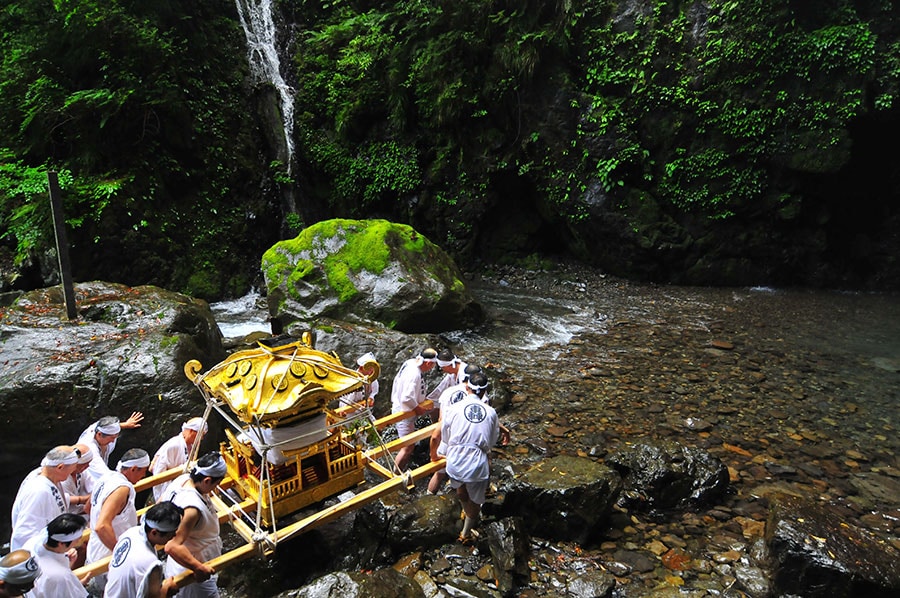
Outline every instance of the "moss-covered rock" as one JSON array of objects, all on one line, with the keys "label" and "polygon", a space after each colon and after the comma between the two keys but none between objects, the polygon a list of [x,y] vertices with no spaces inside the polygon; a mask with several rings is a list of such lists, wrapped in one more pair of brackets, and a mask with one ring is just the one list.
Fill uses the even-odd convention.
[{"label": "moss-covered rock", "polygon": [[376,322],[406,332],[437,332],[467,326],[481,319],[481,309],[470,295],[457,266],[445,252],[409,226],[382,220],[356,220],[336,219],[320,222],[303,230],[296,238],[279,242],[263,254],[262,269],[267,288],[270,314],[285,324],[296,321],[310,321],[323,316],[357,322]]}]

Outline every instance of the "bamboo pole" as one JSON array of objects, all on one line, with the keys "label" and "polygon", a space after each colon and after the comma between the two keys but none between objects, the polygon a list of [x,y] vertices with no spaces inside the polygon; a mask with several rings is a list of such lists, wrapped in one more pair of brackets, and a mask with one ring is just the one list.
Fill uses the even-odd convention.
[{"label": "bamboo pole", "polygon": [[72,275],[68,240],[60,189],[57,172],[52,170],[47,173],[52,216],[56,242],[61,286],[68,320],[72,321],[77,318],[77,308]]}]

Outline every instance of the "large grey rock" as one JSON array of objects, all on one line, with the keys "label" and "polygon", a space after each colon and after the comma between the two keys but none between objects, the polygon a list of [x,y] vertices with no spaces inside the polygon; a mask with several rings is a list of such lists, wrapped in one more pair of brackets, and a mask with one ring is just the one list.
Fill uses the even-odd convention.
[{"label": "large grey rock", "polygon": [[623,501],[631,508],[655,508],[660,509],[692,506],[707,502],[721,495],[728,487],[729,479],[727,468],[719,459],[700,449],[687,447],[671,441],[660,445],[638,444],[618,450],[606,457],[605,462],[622,474],[624,481]]},{"label": "large grey rock", "polygon": [[509,485],[501,509],[503,514],[520,517],[530,533],[545,538],[577,541],[582,543],[594,538],[601,530],[622,489],[622,480],[614,470],[588,459],[566,456],[556,456],[539,462]]},{"label": "large grey rock", "polygon": [[266,283],[270,314],[285,326],[296,320],[307,322],[323,317],[359,322],[376,322],[406,332],[439,332],[466,327],[482,319],[481,308],[472,298],[458,268],[448,254],[407,225],[392,223],[385,220],[328,220],[316,224],[302,231],[296,238],[279,242],[262,255],[262,269]]},{"label": "large grey rock", "polygon": [[120,439],[113,460],[125,450],[138,445],[152,453],[167,438],[180,430],[180,422],[189,416],[202,414],[204,405],[201,395],[182,370],[185,363],[193,358],[212,365],[224,357],[219,330],[206,302],[151,286],[133,287],[103,282],[75,284],[78,319],[68,321],[60,286],[28,292],[0,311],[0,411],[5,442],[0,461],[4,491],[0,497],[0,511],[7,511],[19,482],[53,445],[74,443],[82,430],[101,416],[113,414],[125,419],[133,411],[142,411],[146,418],[141,428],[126,431]]},{"label": "large grey rock", "polygon": [[424,598],[425,594],[420,586],[414,581],[404,576],[393,569],[388,568],[378,570],[370,574],[359,572],[341,572],[328,574],[301,588],[281,593],[275,598],[383,598],[388,596],[398,598]]},{"label": "large grey rock", "polygon": [[461,528],[459,517],[461,506],[455,496],[447,495],[424,495],[403,505],[390,517],[386,540],[397,553],[408,551],[421,547],[435,547],[456,540]]},{"label": "large grey rock", "polygon": [[774,565],[773,591],[777,595],[794,594],[810,598],[826,597],[831,598],[886,598],[900,595],[900,552],[886,540],[845,521],[836,508],[807,499],[782,495],[773,500],[766,529],[766,538]]}]

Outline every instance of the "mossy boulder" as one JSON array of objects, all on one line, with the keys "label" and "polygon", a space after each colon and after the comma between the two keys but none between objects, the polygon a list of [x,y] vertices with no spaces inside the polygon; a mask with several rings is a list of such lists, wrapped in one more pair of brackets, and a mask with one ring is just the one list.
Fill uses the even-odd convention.
[{"label": "mossy boulder", "polygon": [[438,332],[466,327],[479,322],[482,317],[481,308],[472,298],[457,266],[449,255],[410,226],[382,220],[357,220],[335,219],[320,222],[303,230],[296,238],[279,242],[263,254],[262,267],[267,289],[270,314],[286,326],[295,321],[309,322],[321,317],[364,323],[375,322],[407,333]]}]

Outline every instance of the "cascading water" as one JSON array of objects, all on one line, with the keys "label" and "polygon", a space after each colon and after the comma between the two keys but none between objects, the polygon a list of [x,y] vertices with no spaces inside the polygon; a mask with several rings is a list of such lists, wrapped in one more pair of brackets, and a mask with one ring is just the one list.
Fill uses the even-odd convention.
[{"label": "cascading water", "polygon": [[247,40],[248,56],[251,73],[261,81],[270,82],[279,94],[286,149],[286,166],[290,174],[294,147],[292,134],[294,108],[293,101],[294,91],[285,81],[280,72],[280,62],[276,47],[276,30],[272,13],[272,0],[236,0],[238,15]]}]

